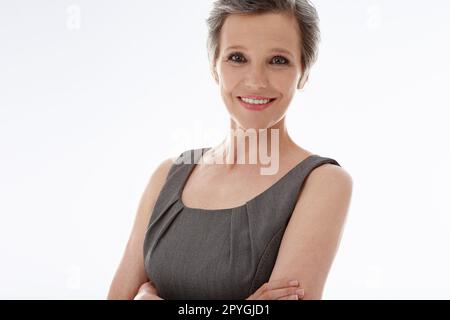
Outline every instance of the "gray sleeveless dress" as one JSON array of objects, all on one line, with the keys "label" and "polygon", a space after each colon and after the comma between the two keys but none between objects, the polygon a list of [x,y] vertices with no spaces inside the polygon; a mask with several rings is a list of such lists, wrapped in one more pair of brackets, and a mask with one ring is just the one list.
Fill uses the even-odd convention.
[{"label": "gray sleeveless dress", "polygon": [[160,297],[164,299],[207,299],[244,300],[257,290],[263,283],[268,281],[275,263],[282,238],[305,181],[312,170],[326,163],[340,165],[336,160],[316,155],[309,156],[298,164],[270,187],[243,205],[237,207],[214,210],[187,207],[182,203],[181,196],[185,184],[199,159],[208,148],[188,150],[182,153],[170,169],[166,180],[156,201],[144,238],[144,265],[147,276],[154,283]]}]

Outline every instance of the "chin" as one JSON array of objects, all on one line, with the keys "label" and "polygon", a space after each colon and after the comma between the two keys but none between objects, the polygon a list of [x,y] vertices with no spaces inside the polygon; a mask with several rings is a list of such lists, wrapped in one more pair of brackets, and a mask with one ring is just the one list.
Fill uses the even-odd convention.
[{"label": "chin", "polygon": [[258,119],[239,116],[238,117],[234,116],[232,116],[232,118],[239,128],[246,130],[252,129],[256,130],[257,134],[259,129],[265,129],[269,128],[273,125],[274,121],[271,119]]}]

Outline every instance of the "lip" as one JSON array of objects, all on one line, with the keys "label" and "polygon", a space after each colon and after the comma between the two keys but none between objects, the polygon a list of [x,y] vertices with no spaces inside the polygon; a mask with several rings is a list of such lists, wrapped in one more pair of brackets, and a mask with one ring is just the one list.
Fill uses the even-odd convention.
[{"label": "lip", "polygon": [[237,98],[242,106],[249,110],[256,111],[261,111],[271,106],[276,99],[277,98],[266,98],[259,96],[242,96],[246,98],[258,99],[262,100],[263,99],[270,99],[271,101],[265,104],[250,104],[243,101],[239,95]]},{"label": "lip", "polygon": [[243,97],[246,98],[259,100],[274,99],[274,98],[267,97],[255,95],[247,95],[243,96],[239,96],[239,97]]}]

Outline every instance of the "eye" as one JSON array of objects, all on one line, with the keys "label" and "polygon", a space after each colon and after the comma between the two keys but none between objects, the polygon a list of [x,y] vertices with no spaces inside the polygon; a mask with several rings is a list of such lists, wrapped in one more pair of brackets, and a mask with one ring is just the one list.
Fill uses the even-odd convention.
[{"label": "eye", "polygon": [[[230,54],[227,59],[227,61],[230,61],[236,63],[241,64],[245,62],[245,58],[243,58],[243,54],[239,52],[235,52],[235,53]],[[272,58],[272,61],[279,61],[274,63],[276,65],[287,65],[290,63],[289,60],[282,56],[276,56]]]},{"label": "eye", "polygon": [[[237,53],[233,53],[228,56],[227,61],[235,62],[238,63],[242,63],[241,59],[240,61],[239,58],[240,57],[242,57],[242,54],[238,52]],[[239,57],[236,60],[235,57]]]},{"label": "eye", "polygon": [[281,60],[282,62],[284,61],[285,63],[276,63],[274,64],[279,64],[284,65],[282,64],[286,65],[289,64],[289,60],[285,58],[282,56],[275,56],[272,61],[278,60],[279,61]]}]

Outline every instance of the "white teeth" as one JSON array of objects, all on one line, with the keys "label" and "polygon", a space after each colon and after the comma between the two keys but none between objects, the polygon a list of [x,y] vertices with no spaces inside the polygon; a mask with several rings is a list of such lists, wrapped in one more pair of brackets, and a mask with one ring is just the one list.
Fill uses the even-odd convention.
[{"label": "white teeth", "polygon": [[268,99],[264,100],[259,100],[247,98],[241,97],[241,101],[242,100],[247,103],[254,104],[266,104],[272,100]]}]

